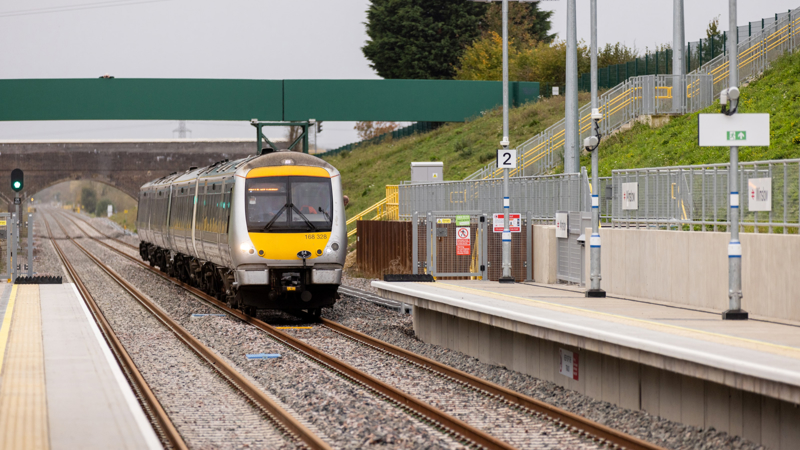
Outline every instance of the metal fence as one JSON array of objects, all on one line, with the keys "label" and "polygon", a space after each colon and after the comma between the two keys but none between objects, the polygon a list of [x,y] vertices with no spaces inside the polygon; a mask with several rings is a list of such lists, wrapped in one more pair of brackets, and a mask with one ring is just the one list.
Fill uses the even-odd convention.
[{"label": "metal fence", "polygon": [[[598,189],[601,219],[606,226],[705,231],[725,231],[728,225],[728,164],[711,164],[705,165],[613,170],[611,177],[601,177]],[[742,232],[750,232],[796,234],[800,232],[800,159],[770,161],[740,162],[739,184],[742,188],[740,211]],[[399,219],[408,221],[414,212],[437,211],[460,212],[479,211],[490,216],[502,212],[502,179],[399,185]],[[534,223],[553,223],[557,211],[589,211],[591,187],[584,168],[581,173],[531,177],[514,177],[509,180],[511,213],[528,214]],[[751,179],[770,179],[771,211],[752,211],[749,205],[749,190]],[[638,209],[622,209],[622,183],[636,183]]]},{"label": "metal fence", "polygon": [[[729,164],[705,165],[619,170],[612,171],[612,177],[601,180],[602,211],[610,211],[610,215],[604,215],[602,220],[616,227],[646,227],[650,228],[717,231],[727,230],[729,223],[728,192],[728,176]],[[739,163],[739,182],[741,187],[740,224],[742,231],[796,234],[800,228],[800,159]],[[770,211],[752,211],[749,204],[755,195],[756,182],[750,180],[769,178],[771,182],[770,196],[771,200]],[[622,183],[638,182],[638,194],[639,202],[637,210],[622,210],[621,191]]]},{"label": "metal fence", "polygon": [[[694,112],[706,107],[713,101],[712,76],[705,74],[692,74],[684,76],[662,75],[653,75],[633,77],[604,93],[599,99],[599,109],[605,115],[600,124],[600,132],[606,136],[642,115],[673,114],[682,114]],[[565,120],[563,119],[541,133],[526,141],[517,147],[517,168],[510,171],[511,176],[533,176],[546,173],[563,162],[565,135]],[[591,104],[586,104],[579,111],[580,142],[591,134]],[[503,172],[493,162],[464,179],[475,180],[499,177]],[[680,101],[682,96],[677,92],[685,92],[686,101]]]},{"label": "metal fence", "polygon": [[[416,212],[421,214],[428,211],[443,211],[454,212],[479,211],[488,215],[503,213],[502,179],[487,179],[483,180],[458,181],[418,184],[405,184],[399,186],[399,219],[408,220]],[[549,176],[527,177],[514,177],[509,180],[511,211],[523,213],[531,211],[533,220],[550,222],[554,220],[555,212],[560,210],[575,211],[583,210],[588,211],[590,206],[589,184],[585,169],[579,174],[565,174]]]},{"label": "metal fence", "polygon": [[[601,121],[601,133],[607,135],[642,115],[661,114],[683,114],[695,112],[712,104],[720,91],[728,87],[728,54],[723,54],[715,57],[684,78],[670,75],[656,75],[633,77],[604,93],[599,99],[599,107],[605,118]],[[770,63],[787,51],[792,50],[800,44],[800,7],[789,12],[775,15],[775,19],[765,19],[756,23],[761,27],[755,30],[753,24],[739,29],[740,41],[738,45],[740,82],[755,77],[764,71]],[[563,119],[541,133],[529,139],[517,147],[518,161],[512,176],[528,176],[544,174],[563,163],[565,127]],[[579,110],[580,143],[589,134],[591,124],[589,103]],[[464,179],[475,180],[498,177],[501,173],[493,162]]]}]

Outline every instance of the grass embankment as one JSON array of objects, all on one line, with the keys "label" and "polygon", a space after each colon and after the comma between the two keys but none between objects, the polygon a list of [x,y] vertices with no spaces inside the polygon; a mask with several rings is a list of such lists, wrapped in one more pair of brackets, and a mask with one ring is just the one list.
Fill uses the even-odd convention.
[{"label": "grass embankment", "polygon": [[[385,197],[385,186],[395,184],[410,179],[410,162],[440,161],[444,163],[444,180],[460,180],[496,158],[496,150],[502,137],[502,110],[497,108],[468,123],[449,123],[431,132],[361,148],[332,157],[324,158],[341,172],[344,194],[349,196],[348,217],[358,213]],[[513,148],[564,117],[564,97],[555,97],[524,105],[510,110],[509,117],[510,139]],[[581,94],[580,103],[589,101],[588,94]]]},{"label": "grass embankment", "polygon": [[[698,147],[697,137],[699,113],[720,113],[718,99],[715,104],[698,113],[690,114],[674,118],[665,126],[655,129],[643,124],[636,124],[631,130],[602,140],[599,157],[599,172],[601,176],[610,176],[613,169],[634,168],[721,163],[729,162],[729,147]],[[739,157],[741,161],[751,161],[800,158],[800,53],[787,55],[773,63],[772,67],[758,79],[742,88],[738,113],[770,113],[770,147],[739,147]],[[589,154],[581,157],[581,166],[591,167]]]}]

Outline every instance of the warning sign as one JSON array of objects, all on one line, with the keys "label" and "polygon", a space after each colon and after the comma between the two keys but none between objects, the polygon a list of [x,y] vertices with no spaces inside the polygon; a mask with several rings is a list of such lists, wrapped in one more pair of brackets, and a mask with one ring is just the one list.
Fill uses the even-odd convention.
[{"label": "warning sign", "polygon": [[456,232],[456,255],[470,255],[471,239],[471,229],[468,227],[457,227]]},{"label": "warning sign", "polygon": [[[513,213],[509,215],[509,230],[512,232],[521,232],[521,214],[517,213],[515,214]],[[503,232],[504,224],[504,214],[494,214],[493,219],[493,230],[495,233],[499,233]]]},{"label": "warning sign", "polygon": [[560,364],[559,373],[575,380],[579,380],[579,354],[574,352],[559,348],[560,356]]}]

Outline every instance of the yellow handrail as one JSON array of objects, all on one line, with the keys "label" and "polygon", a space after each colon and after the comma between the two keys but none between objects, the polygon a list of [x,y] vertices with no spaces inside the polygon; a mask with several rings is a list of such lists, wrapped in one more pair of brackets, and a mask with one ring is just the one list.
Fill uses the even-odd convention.
[{"label": "yellow handrail", "polygon": [[[350,226],[355,224],[359,220],[399,220],[399,187],[396,185],[386,185],[386,198],[385,198],[347,220],[346,225],[349,230],[347,234],[348,238],[356,234],[357,230],[355,226],[350,230]],[[369,219],[364,218],[374,211],[375,215]]]}]

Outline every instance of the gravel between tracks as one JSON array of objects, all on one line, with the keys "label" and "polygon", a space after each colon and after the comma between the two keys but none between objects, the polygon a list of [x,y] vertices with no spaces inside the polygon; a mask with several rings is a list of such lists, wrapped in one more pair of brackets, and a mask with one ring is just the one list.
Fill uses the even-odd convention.
[{"label": "gravel between tracks", "polygon": [[[265,419],[261,411],[248,402],[244,396],[232,387],[212,368],[182,343],[170,331],[103,272],[72,243],[62,240],[60,245],[91,293],[101,310],[187,444],[192,448],[297,448],[291,443]],[[54,236],[63,236],[60,229],[55,229]]]},{"label": "gravel between tracks", "polygon": [[551,382],[542,380],[499,366],[483,363],[468,355],[439,346],[424,343],[415,337],[411,317],[344,294],[334,308],[323,310],[323,317],[339,322],[346,326],[484,379],[588,418],[596,422],[627,433],[666,448],[702,450],[721,449],[763,449],[764,447],[737,436],[733,436],[712,428],[702,429],[672,421],[640,411],[626,409],[610,403],[596,400],[572,390],[566,389]]},{"label": "gravel between tracks", "polygon": [[435,375],[414,364],[403,362],[394,357],[355,342],[328,328],[318,325],[310,329],[291,330],[293,334],[311,345],[344,361],[371,375],[408,393],[520,449],[595,449],[599,447],[588,439],[582,438],[573,433],[559,429],[551,423],[524,412],[520,411],[456,382]]},{"label": "gravel between tracks", "polygon": [[[288,409],[323,434],[327,442],[337,448],[361,448],[369,446],[392,448],[464,448],[461,444],[444,434],[418,421],[391,404],[376,397],[362,388],[344,380],[300,356],[296,352],[273,340],[265,333],[230,316],[213,316],[193,317],[192,314],[219,314],[219,310],[200,301],[191,294],[135,265],[95,242],[84,239],[82,244],[144,293],[202,342],[230,361],[241,372],[247,375]],[[247,360],[244,356],[249,353],[280,353],[282,358],[263,360]],[[71,234],[77,235],[78,231],[72,223],[62,220]]]}]

